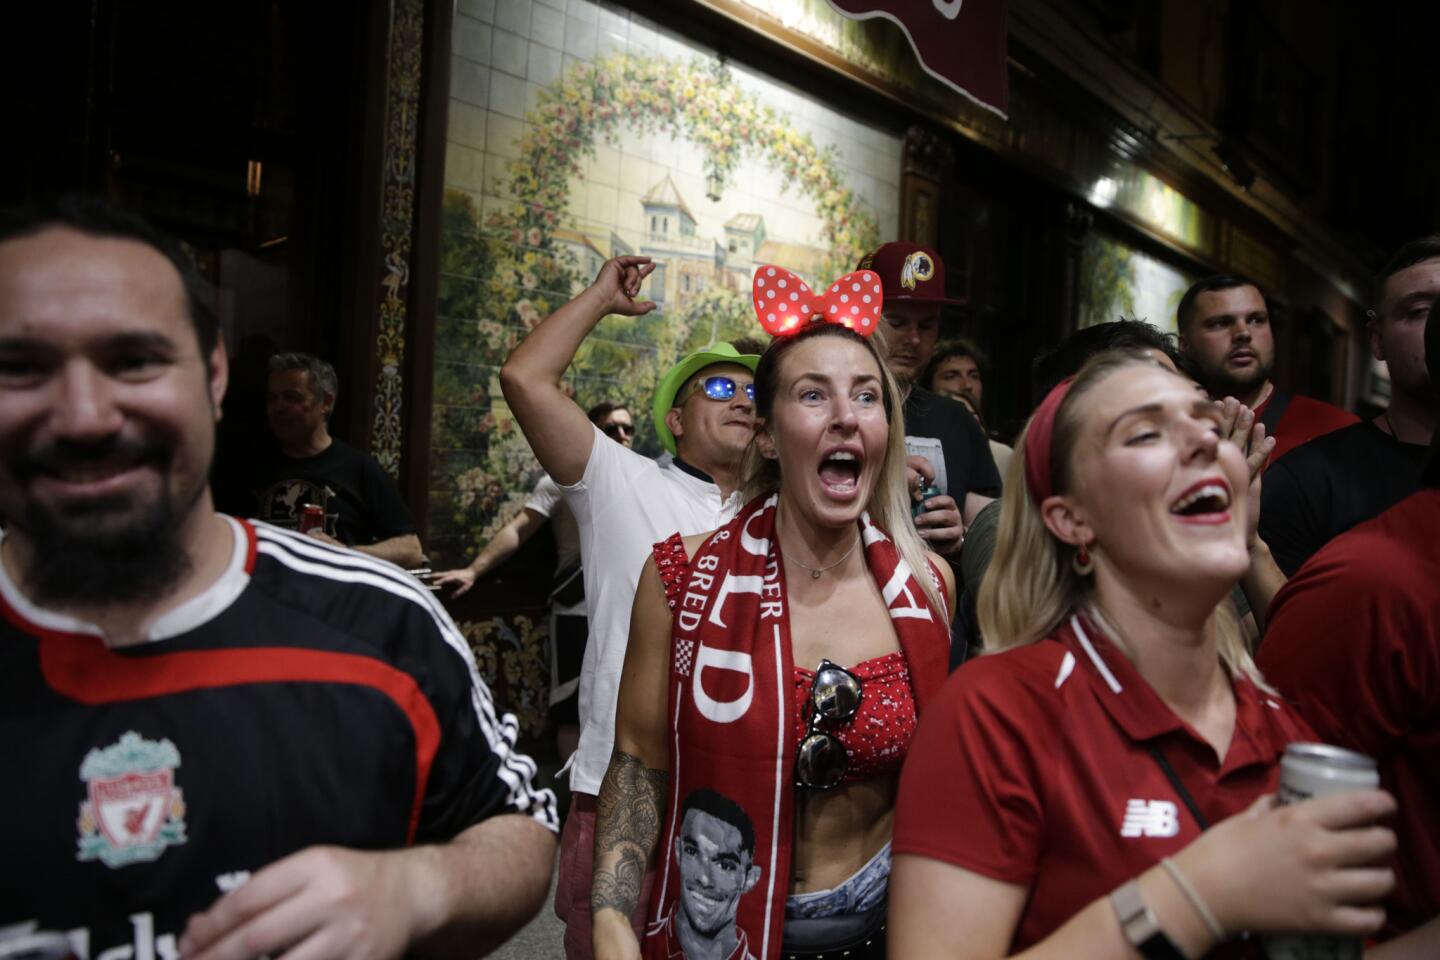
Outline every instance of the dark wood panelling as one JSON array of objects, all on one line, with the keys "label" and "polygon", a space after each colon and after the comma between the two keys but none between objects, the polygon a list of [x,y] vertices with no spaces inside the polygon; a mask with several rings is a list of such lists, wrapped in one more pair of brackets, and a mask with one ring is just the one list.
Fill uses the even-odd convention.
[{"label": "dark wood panelling", "polygon": [[407,339],[411,345],[406,355],[405,396],[405,441],[400,483],[424,543],[428,510],[434,360],[441,244],[441,211],[444,189],[444,166],[450,90],[450,44],[453,7],[447,0],[427,0],[425,11],[425,49],[417,157],[417,192]]}]

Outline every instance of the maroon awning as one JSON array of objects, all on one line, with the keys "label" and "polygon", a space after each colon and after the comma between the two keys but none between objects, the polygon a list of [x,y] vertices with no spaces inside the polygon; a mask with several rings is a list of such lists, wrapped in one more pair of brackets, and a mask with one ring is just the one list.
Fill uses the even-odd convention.
[{"label": "maroon awning", "polygon": [[829,0],[831,6],[846,16],[858,19],[884,17],[898,24],[906,35],[923,68],[929,74],[983,107],[1005,117],[1008,103],[1006,0]]}]

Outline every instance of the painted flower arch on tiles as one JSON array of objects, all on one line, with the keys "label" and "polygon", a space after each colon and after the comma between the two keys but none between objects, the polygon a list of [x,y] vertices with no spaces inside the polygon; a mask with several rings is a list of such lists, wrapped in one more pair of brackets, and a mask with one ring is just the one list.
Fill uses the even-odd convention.
[{"label": "painted flower arch on tiles", "polygon": [[823,245],[831,251],[830,266],[848,269],[876,241],[875,219],[856,206],[854,192],[844,184],[834,147],[820,149],[809,135],[797,132],[784,115],[765,105],[737,85],[723,64],[698,60],[683,64],[661,58],[618,55],[597,62],[575,64],[555,87],[545,90],[521,143],[521,158],[510,164],[511,188],[517,201],[509,212],[496,215],[489,226],[512,229],[512,240],[544,247],[569,199],[570,182],[582,172],[581,161],[602,137],[613,142],[622,124],[642,133],[683,137],[703,148],[708,174],[716,176],[722,190],[747,152],[757,155],[813,201],[824,226]]},{"label": "painted flower arch on tiles", "polygon": [[[435,460],[432,476],[432,531],[466,535],[472,545],[484,542],[522,503],[539,472],[526,444],[490,384],[464,379],[465,366],[496,368],[530,329],[592,279],[555,235],[564,226],[572,189],[599,142],[616,143],[621,133],[653,134],[692,141],[702,149],[707,173],[722,191],[746,156],[768,165],[812,203],[823,225],[818,245],[828,250],[824,280],[847,270],[879,241],[876,220],[846,184],[835,147],[819,147],[808,134],[797,131],[787,117],[742,88],[719,61],[679,61],[623,54],[571,66],[557,84],[542,91],[520,142],[520,156],[507,166],[508,194],[504,206],[481,218],[469,196],[453,190],[446,197],[440,338],[437,344]],[[604,398],[627,401],[641,430],[640,445],[654,444],[648,415],[650,394],[661,372],[685,352],[717,338],[762,335],[748,307],[748,285],[743,292],[709,288],[677,315],[607,319],[584,345],[572,371],[577,400],[583,407]],[[467,357],[448,371],[442,353]],[[486,437],[484,457],[474,457],[477,434]],[[449,451],[467,450],[472,456],[450,456]]]}]

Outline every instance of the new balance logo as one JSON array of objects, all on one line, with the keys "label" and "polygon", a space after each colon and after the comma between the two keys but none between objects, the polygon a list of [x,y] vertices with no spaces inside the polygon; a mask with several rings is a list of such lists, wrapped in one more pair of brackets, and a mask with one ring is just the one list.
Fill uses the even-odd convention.
[{"label": "new balance logo", "polygon": [[1145,836],[1150,837],[1172,837],[1179,833],[1178,809],[1175,803],[1162,800],[1153,800],[1131,799],[1127,803],[1120,836],[1130,838]]}]

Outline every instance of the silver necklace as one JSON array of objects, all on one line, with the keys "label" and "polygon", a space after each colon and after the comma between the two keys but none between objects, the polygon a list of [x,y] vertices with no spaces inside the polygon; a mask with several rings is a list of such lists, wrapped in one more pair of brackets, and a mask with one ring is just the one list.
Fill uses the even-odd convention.
[{"label": "silver necklace", "polygon": [[813,567],[799,560],[792,555],[789,560],[810,572],[811,580],[818,580],[822,574],[832,569],[845,561],[854,551],[862,539],[858,532],[856,538],[851,546],[840,558],[828,565],[821,567]]}]

